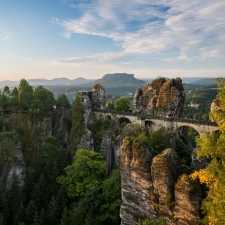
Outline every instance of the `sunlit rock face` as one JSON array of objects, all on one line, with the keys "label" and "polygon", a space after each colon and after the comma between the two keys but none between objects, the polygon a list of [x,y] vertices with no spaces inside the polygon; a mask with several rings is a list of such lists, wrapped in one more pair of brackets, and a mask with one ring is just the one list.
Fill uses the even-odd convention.
[{"label": "sunlit rock face", "polygon": [[142,90],[140,87],[136,91],[133,102],[133,112],[140,112],[145,113],[149,115],[154,115],[164,117],[183,117],[184,106],[185,94],[181,79],[179,78],[166,80],[165,78],[159,78],[154,80],[150,83],[145,85]]},{"label": "sunlit rock face", "polygon": [[172,206],[173,192],[176,181],[179,175],[180,164],[180,160],[175,150],[171,149],[166,149],[160,154],[154,157],[151,167],[151,173],[153,181],[154,192],[158,199],[159,206],[158,210],[159,214],[163,216],[168,221],[171,223],[173,217]]},{"label": "sunlit rock face", "polygon": [[195,225],[200,224],[200,211],[202,199],[201,185],[191,180],[187,174],[189,170],[188,166],[181,165],[181,162],[175,150],[169,148],[154,157],[154,153],[150,150],[137,138],[130,136],[124,138],[120,150],[120,162],[122,186],[122,203],[120,212],[121,220],[121,225],[136,225],[139,219],[148,219],[150,216],[157,220],[159,217],[164,217],[168,225]]},{"label": "sunlit rock face", "polygon": [[219,99],[214,99],[211,104],[210,111],[210,116],[209,116],[211,121],[213,122],[217,122],[216,119],[215,117],[214,119],[212,112],[215,110],[220,110],[220,103]]},{"label": "sunlit rock face", "polygon": [[174,193],[175,198],[174,202],[173,213],[173,223],[171,224],[188,225],[195,225],[200,224],[200,213],[202,197],[202,192],[200,184],[191,180],[188,175],[184,174],[182,175],[181,175],[177,182],[175,186]]},{"label": "sunlit rock face", "polygon": [[150,215],[156,217],[156,211],[154,205],[155,198],[151,196],[150,192],[152,189],[152,182],[151,178],[150,165],[153,157],[151,153],[147,148],[141,141],[136,138],[132,137],[127,137],[123,139],[123,140],[120,152],[121,179],[122,183],[122,203],[120,212],[121,220],[121,225],[128,225],[137,224],[139,218],[149,218]]},{"label": "sunlit rock face", "polygon": [[93,109],[104,110],[106,109],[106,104],[105,93],[105,89],[101,85],[97,83],[97,84],[94,85],[92,90],[90,94],[89,92],[92,101],[92,105]]}]

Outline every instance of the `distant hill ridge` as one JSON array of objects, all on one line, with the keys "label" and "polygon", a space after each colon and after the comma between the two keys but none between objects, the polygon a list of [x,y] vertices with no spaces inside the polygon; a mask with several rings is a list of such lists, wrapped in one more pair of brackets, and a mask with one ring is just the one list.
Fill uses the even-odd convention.
[{"label": "distant hill ridge", "polygon": [[94,80],[94,84],[99,83],[104,86],[124,86],[135,85],[147,83],[145,81],[137,79],[134,76],[134,74],[120,73],[114,73],[112,74],[107,74],[102,77],[102,78],[95,81]]}]

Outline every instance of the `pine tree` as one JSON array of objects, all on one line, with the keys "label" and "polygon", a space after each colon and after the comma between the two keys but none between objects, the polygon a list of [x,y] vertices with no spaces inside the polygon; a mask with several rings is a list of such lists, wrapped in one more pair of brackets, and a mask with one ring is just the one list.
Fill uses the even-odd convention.
[{"label": "pine tree", "polygon": [[71,213],[67,207],[66,206],[63,210],[62,215],[60,221],[60,225],[70,225],[71,223]]},{"label": "pine tree", "polygon": [[13,172],[12,178],[12,182],[10,186],[9,194],[10,198],[10,205],[11,215],[13,218],[16,214],[19,208],[21,200],[21,196],[20,192],[19,181],[17,175],[14,173]]},{"label": "pine tree", "polygon": [[47,217],[48,225],[53,225],[58,224],[58,222],[59,210],[57,201],[54,196],[53,196],[48,206],[46,216],[47,214]]}]

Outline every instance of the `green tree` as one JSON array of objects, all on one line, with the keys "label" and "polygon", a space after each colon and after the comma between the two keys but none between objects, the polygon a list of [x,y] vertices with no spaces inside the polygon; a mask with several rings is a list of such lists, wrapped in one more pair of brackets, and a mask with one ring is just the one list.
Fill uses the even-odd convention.
[{"label": "green tree", "polygon": [[18,100],[21,110],[27,110],[30,104],[31,98],[32,100],[32,95],[33,89],[25,79],[21,79],[18,90]]},{"label": "green tree", "polygon": [[201,148],[197,153],[198,158],[205,157],[211,160],[206,168],[195,172],[190,176],[194,179],[199,179],[201,183],[205,183],[209,190],[207,193],[207,197],[203,200],[202,207],[205,214],[204,223],[212,225],[220,225],[225,224],[225,214],[224,216],[225,208],[225,195],[224,193],[225,187],[225,131],[225,79],[221,78],[217,80],[219,90],[218,97],[220,104],[220,108],[212,111],[211,115],[218,125],[220,129],[220,132],[208,134],[204,133],[199,137],[197,139],[197,145]]},{"label": "green tree", "polygon": [[71,212],[70,211],[66,206],[63,210],[60,221],[60,225],[70,225],[71,223]]},{"label": "green tree", "polygon": [[31,119],[34,121],[37,119],[41,120],[46,116],[51,116],[51,112],[53,111],[53,107],[55,103],[55,101],[53,93],[42,86],[38,86],[33,92],[33,98],[32,100],[29,108],[30,114]]},{"label": "green tree", "polygon": [[59,95],[56,101],[56,106],[67,106],[65,105],[70,106],[70,103],[66,95],[64,94],[60,95]]},{"label": "green tree", "polygon": [[100,213],[101,224],[115,225],[120,224],[120,219],[119,215],[120,207],[122,202],[121,197],[121,183],[120,168],[116,168],[112,173],[110,177],[103,182],[102,199],[102,203],[100,207],[101,215]]},{"label": "green tree", "polygon": [[130,110],[130,101],[126,98],[121,98],[117,100],[116,103],[116,110],[119,111],[124,111],[126,112]]},{"label": "green tree", "polygon": [[165,129],[161,129],[156,131],[148,130],[148,133],[144,132],[140,133],[138,137],[139,139],[149,146],[153,147],[156,152],[159,153],[161,152],[170,146],[170,144],[168,134],[166,130]]},{"label": "green tree", "polygon": [[154,220],[151,216],[150,218],[142,221],[143,220],[139,220],[138,225],[166,225],[167,224],[165,220],[165,218],[164,220],[161,216],[158,220]]},{"label": "green tree", "polygon": [[10,93],[10,90],[8,86],[5,86],[3,92],[7,97]]},{"label": "green tree", "polygon": [[53,225],[58,224],[58,220],[59,212],[58,204],[56,198],[53,196],[48,206],[46,215],[48,223],[46,224]]},{"label": "green tree", "polygon": [[85,125],[84,122],[85,122],[84,117],[84,109],[80,98],[79,93],[77,94],[72,106],[72,124],[73,140],[73,144],[75,145],[79,144],[81,137],[85,129]]},{"label": "green tree", "polygon": [[58,178],[57,179],[58,182],[66,186],[69,198],[73,198],[77,196],[83,196],[89,188],[95,186],[97,187],[102,185],[102,182],[104,178],[105,170],[105,165],[106,165],[102,158],[100,154],[93,151],[85,150],[86,149],[81,149],[76,152],[75,157],[74,163],[72,165],[65,168],[66,176],[62,176]]}]

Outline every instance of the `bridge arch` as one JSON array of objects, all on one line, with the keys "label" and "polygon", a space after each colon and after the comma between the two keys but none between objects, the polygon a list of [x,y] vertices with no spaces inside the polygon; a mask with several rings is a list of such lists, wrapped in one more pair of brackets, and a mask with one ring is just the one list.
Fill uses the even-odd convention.
[{"label": "bridge arch", "polygon": [[125,124],[132,123],[132,121],[130,121],[130,119],[124,116],[125,117],[122,117],[118,118],[117,122],[116,125],[117,123],[117,128],[119,128],[122,124],[123,123],[127,123]]},{"label": "bridge arch", "polygon": [[144,123],[146,129],[147,128],[153,130],[154,130],[154,128],[156,125],[153,121],[149,120],[145,120],[145,125]]}]

